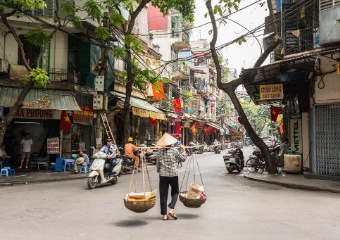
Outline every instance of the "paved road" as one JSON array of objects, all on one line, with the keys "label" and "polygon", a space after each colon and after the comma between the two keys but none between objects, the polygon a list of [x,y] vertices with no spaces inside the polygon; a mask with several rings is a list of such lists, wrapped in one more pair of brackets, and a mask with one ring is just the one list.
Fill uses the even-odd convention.
[{"label": "paved road", "polygon": [[[87,189],[85,180],[78,180],[27,185],[20,185],[0,188],[0,224],[1,228],[0,239],[32,239],[36,240],[45,239],[129,239],[193,239],[197,240],[206,239],[272,239],[278,240],[285,239],[340,239],[340,215],[339,194],[320,192],[311,192],[286,188],[279,186],[249,181],[236,174],[228,174],[223,165],[222,154],[205,153],[197,156],[208,197],[207,201],[201,208],[195,209],[186,208],[179,201],[176,210],[179,220],[162,221],[158,201],[155,207],[145,213],[136,214],[126,209],[123,203],[123,199],[129,188],[130,175],[121,176],[117,185],[101,187],[91,190]],[[157,175],[153,166],[150,169],[152,186],[157,187]],[[180,170],[182,179],[186,164]],[[195,176],[199,180],[199,173]]]}]

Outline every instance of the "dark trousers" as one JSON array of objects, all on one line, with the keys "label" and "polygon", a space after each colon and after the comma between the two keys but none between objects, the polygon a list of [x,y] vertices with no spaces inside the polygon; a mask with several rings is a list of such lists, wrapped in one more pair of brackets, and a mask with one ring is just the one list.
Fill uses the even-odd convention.
[{"label": "dark trousers", "polygon": [[171,201],[168,206],[169,208],[174,209],[178,198],[179,193],[179,189],[178,176],[172,177],[168,177],[160,176],[159,183],[160,202],[161,210],[161,215],[166,215],[167,213],[167,202],[168,196],[169,184],[171,187]]}]

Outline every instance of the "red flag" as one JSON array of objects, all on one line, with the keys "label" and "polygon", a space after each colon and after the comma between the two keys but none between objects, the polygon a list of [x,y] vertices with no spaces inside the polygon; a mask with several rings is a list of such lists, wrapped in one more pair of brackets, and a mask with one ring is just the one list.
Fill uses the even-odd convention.
[{"label": "red flag", "polygon": [[157,119],[149,117],[149,120],[152,126],[155,126],[157,123]]},{"label": "red flag", "polygon": [[181,99],[175,99],[173,100],[174,108],[175,112],[180,112],[182,110],[181,103]]},{"label": "red flag", "polygon": [[177,122],[175,126],[175,133],[181,135],[182,133],[181,127],[181,123]]},{"label": "red flag", "polygon": [[164,89],[163,82],[159,82],[155,84],[159,85],[158,86],[158,90],[153,84],[152,87],[154,97],[154,99],[163,99],[165,98]]},{"label": "red flag", "polygon": [[190,128],[193,134],[196,135],[196,128],[195,123],[190,127],[192,128]]},{"label": "red flag", "polygon": [[68,115],[65,111],[62,111],[60,122],[60,130],[65,131],[71,130],[70,129],[72,125],[72,123]]},{"label": "red flag", "polygon": [[275,122],[276,122],[277,118],[279,114],[282,114],[282,107],[279,107],[271,106],[271,120]]}]

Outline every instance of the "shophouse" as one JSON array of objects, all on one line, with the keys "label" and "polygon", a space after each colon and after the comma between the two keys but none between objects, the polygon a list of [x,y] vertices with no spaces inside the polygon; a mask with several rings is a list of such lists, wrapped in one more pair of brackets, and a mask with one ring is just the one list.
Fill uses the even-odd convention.
[{"label": "shophouse", "polygon": [[[255,73],[254,83],[245,84],[246,89],[255,103],[260,104],[282,104],[284,118],[281,124],[284,130],[283,135],[289,138],[291,150],[301,154],[301,162],[298,166],[300,170],[304,169],[316,175],[335,176],[340,176],[340,154],[339,141],[340,129],[339,124],[340,104],[340,96],[339,92],[340,86],[340,27],[338,23],[340,8],[339,1],[325,0],[280,1],[276,0],[276,12],[277,24],[284,42],[271,55],[272,60],[270,64],[254,69],[247,69],[242,72],[242,76],[246,81],[249,76]],[[267,18],[265,31],[264,46],[270,45],[272,34],[271,19]],[[282,99],[278,98],[276,94],[270,94],[282,88]]]}]

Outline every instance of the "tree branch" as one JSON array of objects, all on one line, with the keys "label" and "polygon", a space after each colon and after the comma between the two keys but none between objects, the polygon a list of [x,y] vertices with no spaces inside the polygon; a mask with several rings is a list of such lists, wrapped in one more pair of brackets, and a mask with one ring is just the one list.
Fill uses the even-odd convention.
[{"label": "tree branch", "polygon": [[127,29],[127,33],[130,34],[132,33],[133,28],[135,24],[135,21],[142,9],[150,2],[152,1],[150,0],[142,0],[141,2],[131,15],[130,18]]}]

